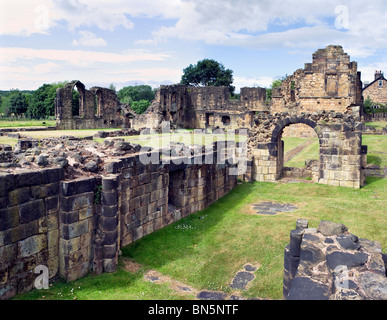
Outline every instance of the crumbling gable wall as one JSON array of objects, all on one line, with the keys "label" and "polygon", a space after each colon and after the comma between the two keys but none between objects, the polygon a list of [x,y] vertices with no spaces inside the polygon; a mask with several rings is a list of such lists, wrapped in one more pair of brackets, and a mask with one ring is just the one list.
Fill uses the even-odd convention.
[{"label": "crumbling gable wall", "polygon": [[[72,129],[88,129],[105,128],[118,127],[122,125],[119,111],[118,110],[118,100],[115,91],[106,88],[94,87],[89,90],[86,89],[84,84],[77,80],[73,80],[64,87],[57,89],[57,97],[55,101],[55,114],[57,122],[56,126],[59,129],[67,130]],[[76,86],[79,93],[79,114],[73,114],[73,91]]]},{"label": "crumbling gable wall", "polygon": [[363,101],[361,92],[362,86],[360,78],[360,74],[357,70],[357,62],[350,62],[350,57],[344,52],[342,46],[329,46],[324,49],[320,49],[313,54],[313,63],[305,63],[305,68],[297,70],[293,75],[286,78],[281,87],[273,88],[273,99],[271,109],[271,113],[282,112],[296,113],[305,112],[314,112],[320,110],[346,112],[348,107],[358,105],[362,105]]}]

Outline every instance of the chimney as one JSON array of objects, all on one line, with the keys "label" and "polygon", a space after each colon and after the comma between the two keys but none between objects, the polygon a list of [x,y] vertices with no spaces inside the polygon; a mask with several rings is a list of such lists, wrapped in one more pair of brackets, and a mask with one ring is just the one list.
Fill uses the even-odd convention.
[{"label": "chimney", "polygon": [[375,80],[379,80],[377,79],[382,78],[384,77],[384,75],[382,71],[375,71]]}]

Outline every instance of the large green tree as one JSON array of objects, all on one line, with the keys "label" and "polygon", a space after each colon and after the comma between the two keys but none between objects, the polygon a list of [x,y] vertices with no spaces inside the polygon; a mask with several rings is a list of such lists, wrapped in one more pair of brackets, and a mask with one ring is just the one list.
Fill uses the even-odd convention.
[{"label": "large green tree", "polygon": [[9,110],[8,108],[9,113],[12,113],[16,115],[20,115],[24,114],[27,110],[28,106],[28,101],[26,95],[22,93],[18,90],[15,91],[15,92],[11,94],[9,101]]},{"label": "large green tree", "polygon": [[155,97],[155,93],[151,86],[147,85],[141,85],[137,86],[129,86],[125,87],[118,91],[117,97],[121,103],[128,104],[135,112],[139,114],[144,113],[151,103],[151,102]]},{"label": "large green tree", "polygon": [[183,70],[183,74],[180,83],[184,85],[191,86],[228,86],[232,95],[236,89],[232,86],[233,80],[233,71],[224,67],[224,65],[212,59],[203,59],[205,60],[198,61],[196,65],[190,65]]},{"label": "large green tree", "polygon": [[27,113],[29,117],[37,119],[44,118],[50,116],[55,116],[55,104],[56,92],[57,88],[63,87],[67,82],[58,82],[60,83],[44,84],[33,92]]}]

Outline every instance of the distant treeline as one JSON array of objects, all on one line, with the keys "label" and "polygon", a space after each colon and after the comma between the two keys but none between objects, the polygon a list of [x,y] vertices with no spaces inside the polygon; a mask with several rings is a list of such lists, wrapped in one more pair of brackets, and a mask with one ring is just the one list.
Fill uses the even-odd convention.
[{"label": "distant treeline", "polygon": [[[12,89],[8,91],[0,90],[0,115],[21,117],[22,116],[33,119],[46,119],[55,115],[55,101],[57,89],[65,86],[69,82],[67,81],[48,84],[44,84],[36,90],[24,90]],[[131,86],[125,87],[117,92],[117,96],[120,102],[127,104],[137,113],[143,113],[148,108],[155,96],[155,90],[153,90],[151,86],[145,85],[141,85],[139,86]],[[78,104],[79,95],[75,87],[73,93],[73,108],[77,108]],[[110,88],[115,89],[112,84]]]}]

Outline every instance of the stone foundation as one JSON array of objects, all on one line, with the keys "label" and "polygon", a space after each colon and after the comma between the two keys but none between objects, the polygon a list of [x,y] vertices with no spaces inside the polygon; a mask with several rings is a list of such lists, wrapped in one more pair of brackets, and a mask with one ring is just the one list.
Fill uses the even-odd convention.
[{"label": "stone foundation", "polygon": [[154,151],[129,155],[105,163],[104,175],[94,175],[73,180],[64,180],[64,168],[43,169],[10,174],[0,173],[0,273],[0,299],[7,299],[17,294],[26,292],[34,288],[34,282],[38,274],[33,273],[38,265],[48,267],[50,279],[58,276],[68,281],[73,281],[82,277],[92,271],[97,274],[116,271],[119,249],[198,210],[202,210],[227,193],[237,184],[237,176],[230,171],[236,167],[228,157],[222,162],[218,161],[219,154],[215,144],[213,153],[184,157],[164,155],[161,162],[161,153]]},{"label": "stone foundation", "polygon": [[290,242],[285,249],[284,258],[284,274],[283,297],[288,300],[387,300],[387,284],[385,260],[386,256],[382,254],[381,244],[377,242],[359,238],[349,232],[345,225],[322,220],[317,229],[309,228],[307,220],[298,220],[295,230],[290,231]]}]

